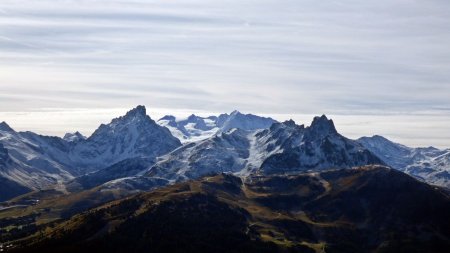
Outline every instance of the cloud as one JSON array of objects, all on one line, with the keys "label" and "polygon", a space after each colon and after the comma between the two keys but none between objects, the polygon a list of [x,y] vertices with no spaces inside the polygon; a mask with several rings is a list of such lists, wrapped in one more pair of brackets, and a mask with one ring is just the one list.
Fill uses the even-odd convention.
[{"label": "cloud", "polygon": [[0,5],[0,94],[0,111],[29,111],[38,108],[124,108],[142,104],[157,108],[220,111],[240,110],[266,114],[282,114],[383,115],[387,114],[410,115],[426,110],[431,112],[450,107],[450,35],[449,2],[440,0],[359,1],[355,0],[336,1],[290,0],[283,1],[269,0],[252,1],[242,0],[219,1],[191,0],[180,1],[108,0],[1,0]]}]

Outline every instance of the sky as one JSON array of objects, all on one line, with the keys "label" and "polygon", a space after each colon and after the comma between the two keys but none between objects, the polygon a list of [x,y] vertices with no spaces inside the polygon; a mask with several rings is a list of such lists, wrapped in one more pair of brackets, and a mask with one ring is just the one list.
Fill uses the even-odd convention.
[{"label": "sky", "polygon": [[164,114],[187,115],[193,112],[202,115],[239,110],[243,112],[271,116],[279,120],[294,119],[300,124],[309,124],[314,115],[326,114],[333,118],[340,132],[351,138],[367,135],[380,134],[399,142],[412,146],[425,146],[450,147],[450,14],[450,2],[446,0],[382,0],[372,1],[350,0],[335,1],[299,0],[189,0],[183,1],[113,0],[1,0],[0,5],[0,121],[5,121],[18,130],[32,130],[43,134],[58,135],[79,130],[88,135],[101,123],[105,123],[139,104],[146,105],[150,116],[156,119]]}]

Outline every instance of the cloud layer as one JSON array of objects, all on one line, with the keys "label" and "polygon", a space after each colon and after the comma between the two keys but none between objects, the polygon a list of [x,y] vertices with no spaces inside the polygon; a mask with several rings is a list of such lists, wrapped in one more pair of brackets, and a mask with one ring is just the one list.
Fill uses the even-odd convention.
[{"label": "cloud layer", "polygon": [[[438,115],[444,120],[434,121],[428,132],[442,129],[450,117],[450,20],[450,2],[443,0],[317,1],[309,0],[207,1],[203,0],[173,1],[123,0],[1,0],[0,5],[0,112],[38,111],[44,108],[60,108],[70,110],[77,108],[97,109],[126,108],[140,104],[169,110],[218,111],[230,111],[234,109],[272,115],[284,114],[297,115],[312,114],[351,115],[400,115],[405,119],[413,114],[418,120],[426,120],[426,115]],[[409,138],[420,135],[427,139],[426,133],[414,132]]]}]

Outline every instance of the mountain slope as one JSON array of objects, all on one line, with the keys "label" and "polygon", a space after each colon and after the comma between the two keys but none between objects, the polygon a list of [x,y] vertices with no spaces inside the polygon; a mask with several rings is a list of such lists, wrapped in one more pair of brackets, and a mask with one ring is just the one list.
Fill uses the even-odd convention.
[{"label": "mountain slope", "polygon": [[28,188],[21,185],[16,182],[4,177],[0,177],[0,202],[4,201],[23,194],[27,193],[31,191],[32,190]]},{"label": "mountain slope", "polygon": [[31,132],[16,132],[5,123],[0,123],[0,143],[2,150],[3,161],[1,166],[0,175],[11,180],[16,182],[25,187],[32,189],[47,187],[72,178],[73,167],[70,164],[70,160],[67,153],[71,147],[65,141],[57,137],[50,137],[38,135]]},{"label": "mountain slope", "polygon": [[173,181],[182,181],[197,178],[209,174],[225,172],[238,172],[244,169],[249,153],[250,144],[248,135],[253,133],[239,129],[233,129],[228,132],[220,133],[207,139],[194,143],[186,144],[182,147],[158,159],[160,160],[144,175],[150,177],[158,177],[167,179]]},{"label": "mountain slope", "polygon": [[394,168],[416,177],[429,183],[450,188],[450,150],[440,150],[432,147],[424,148],[411,148],[391,141],[381,136],[376,135],[372,137],[363,137],[357,140],[368,149],[382,159],[385,163]]},{"label": "mountain slope", "polygon": [[153,164],[153,161],[143,158],[129,158],[121,161],[108,167],[76,178],[64,184],[69,192],[73,192],[90,189],[108,182],[114,180],[122,178],[131,177],[136,175],[140,172],[143,171]]},{"label": "mountain slope", "polygon": [[292,176],[254,176],[243,182],[240,178],[224,174],[179,184],[111,203],[84,213],[28,239],[13,243],[18,252],[79,252],[83,251],[116,252],[132,251],[137,252],[318,252],[324,251],[329,252],[446,252],[450,244],[450,200],[449,195],[420,182],[400,172],[380,166],[371,166],[355,169],[325,171],[320,173],[309,173]]}]

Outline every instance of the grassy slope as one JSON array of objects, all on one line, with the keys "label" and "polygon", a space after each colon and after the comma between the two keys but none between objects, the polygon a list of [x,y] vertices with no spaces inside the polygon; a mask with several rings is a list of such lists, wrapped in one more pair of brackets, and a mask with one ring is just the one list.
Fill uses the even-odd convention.
[{"label": "grassy slope", "polygon": [[17,245],[31,245],[31,251],[39,249],[49,252],[78,252],[84,250],[119,252],[127,251],[142,252],[150,249],[155,252],[321,252],[365,252],[369,251],[390,252],[418,252],[422,251],[443,252],[450,246],[450,200],[448,195],[399,172],[381,167],[367,167],[355,170],[343,170],[293,176],[251,177],[244,183],[237,177],[221,175],[171,186],[110,203],[73,217],[68,221],[42,231],[31,238],[14,243]]}]

